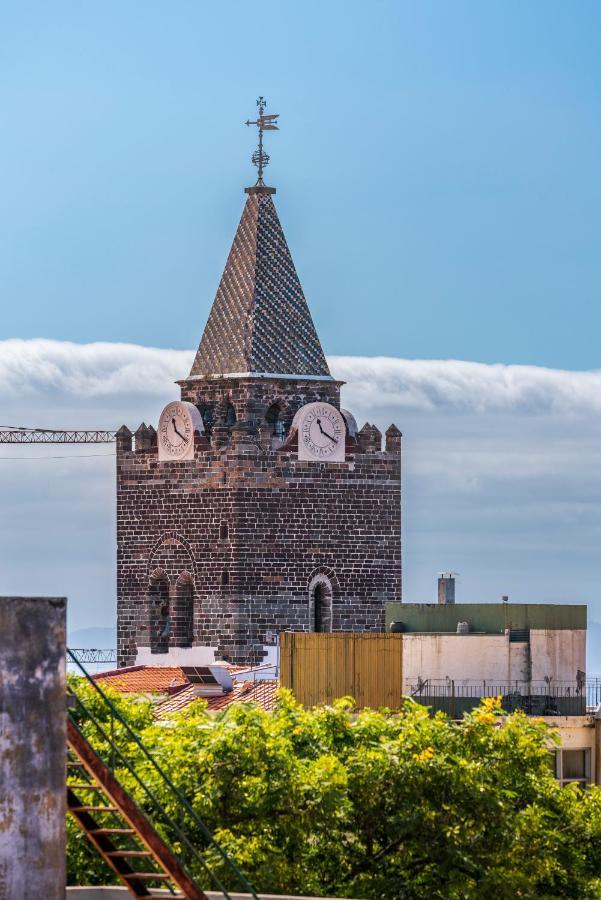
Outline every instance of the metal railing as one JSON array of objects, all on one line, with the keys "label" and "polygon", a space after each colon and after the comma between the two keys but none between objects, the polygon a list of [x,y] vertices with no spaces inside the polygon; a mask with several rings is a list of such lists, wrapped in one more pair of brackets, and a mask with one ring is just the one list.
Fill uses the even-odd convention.
[{"label": "metal railing", "polygon": [[[214,839],[208,827],[144,745],[125,717],[81,664],[71,650],[66,650],[71,662],[76,665],[87,684],[91,686],[101,701],[101,708],[108,718],[108,724],[102,724],[77,692],[77,684],[70,681],[70,691],[74,700],[69,712],[70,719],[78,730],[86,723],[85,737],[110,770],[117,775],[128,773],[135,783],[136,791],[143,800],[143,808],[154,826],[177,853],[185,869],[195,878],[208,877],[214,889],[222,892],[225,898],[230,898],[228,891],[199,847],[199,842],[191,839],[190,834],[199,834],[205,850],[210,849],[238,890],[243,890],[258,900],[255,890],[239,869],[235,862]],[[123,745],[124,735],[126,744],[133,744],[142,756],[143,765],[167,797],[166,803],[161,802],[153,789],[144,781],[139,772],[139,761],[130,759]],[[96,739],[90,737],[91,730]]]},{"label": "metal railing", "polygon": [[76,664],[117,664],[117,650],[113,648],[69,648],[67,652],[67,662],[71,663],[74,659]]},{"label": "metal railing", "polygon": [[[562,682],[550,680],[542,681],[513,681],[509,682],[419,678],[408,686],[408,692],[415,701],[430,707],[434,711],[444,711],[453,718],[459,718],[466,712],[474,708],[486,697],[501,697],[502,709],[509,713],[518,710],[537,716],[584,715],[589,705],[589,690],[586,681]],[[598,693],[601,698],[601,679],[599,679]]]}]

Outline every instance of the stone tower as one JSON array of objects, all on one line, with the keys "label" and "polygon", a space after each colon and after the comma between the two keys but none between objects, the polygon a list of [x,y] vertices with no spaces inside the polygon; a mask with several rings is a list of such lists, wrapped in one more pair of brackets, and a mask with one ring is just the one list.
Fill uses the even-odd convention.
[{"label": "stone tower", "polygon": [[[141,424],[134,436],[123,426],[117,440],[118,648],[120,666],[143,662],[201,665],[219,658],[238,663],[261,663],[273,655],[280,630],[383,630],[385,601],[401,599],[400,475],[401,435],[394,425],[387,430],[384,450],[380,431],[367,423],[359,432],[352,414],[340,409],[340,383],[331,376],[273,201],[275,190],[260,183],[251,188],[190,375],[178,382],[182,397],[164,410],[159,431]],[[165,458],[179,447],[187,449],[180,458]]]}]

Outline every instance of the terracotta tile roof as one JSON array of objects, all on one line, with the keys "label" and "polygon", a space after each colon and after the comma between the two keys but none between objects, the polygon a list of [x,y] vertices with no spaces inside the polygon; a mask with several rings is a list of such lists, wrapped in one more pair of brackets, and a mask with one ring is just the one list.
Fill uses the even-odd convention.
[{"label": "terracotta tile roof", "polygon": [[[233,690],[223,695],[207,698],[207,707],[209,711],[217,711],[225,708],[234,703],[254,703],[268,711],[274,708],[279,681],[273,678],[272,680],[245,681],[234,683]],[[188,706],[196,700],[201,699],[195,691],[193,685],[189,685],[157,705],[156,712],[157,716],[163,718]]]},{"label": "terracotta tile roof", "polygon": [[95,680],[101,682],[102,686],[107,686],[124,693],[134,692],[147,693],[166,693],[175,687],[188,684],[188,680],[179,666],[149,666],[142,665],[122,668],[96,674],[93,676]]},{"label": "terracotta tile roof", "polygon": [[235,702],[254,703],[269,711],[273,709],[276,699],[276,694],[279,688],[279,679],[248,681],[236,684],[233,691],[218,697],[211,698],[208,703],[208,710],[219,710]]},{"label": "terracotta tile roof", "polygon": [[187,684],[156,705],[156,715],[162,717],[166,714],[178,711],[187,706],[199,697],[194,685]]}]

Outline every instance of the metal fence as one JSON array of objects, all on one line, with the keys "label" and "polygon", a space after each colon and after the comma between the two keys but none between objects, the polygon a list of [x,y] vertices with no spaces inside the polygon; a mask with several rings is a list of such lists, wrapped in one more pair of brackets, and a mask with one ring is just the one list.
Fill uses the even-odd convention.
[{"label": "metal fence", "polygon": [[550,716],[584,715],[588,709],[593,708],[601,701],[601,678],[570,682],[541,681],[490,682],[484,681],[455,681],[451,679],[420,679],[408,686],[408,692],[415,701],[430,707],[434,711],[443,711],[453,718],[461,718],[463,714],[478,706],[483,697],[500,697],[503,710],[509,713],[521,709],[529,715]]},{"label": "metal fence", "polygon": [[588,709],[594,711],[601,702],[601,676],[597,675],[587,676],[586,683],[586,704]]}]

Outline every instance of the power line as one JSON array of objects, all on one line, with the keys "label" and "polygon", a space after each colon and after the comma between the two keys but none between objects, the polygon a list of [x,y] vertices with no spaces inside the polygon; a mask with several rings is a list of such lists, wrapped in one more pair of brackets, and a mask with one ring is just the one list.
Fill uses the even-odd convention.
[{"label": "power line", "polygon": [[99,453],[97,454],[87,454],[65,455],[41,456],[4,456],[0,455],[0,461],[6,460],[11,461],[23,460],[28,461],[50,460],[73,459],[79,459],[97,457],[114,457],[115,453]]},{"label": "power line", "polygon": [[57,431],[61,429],[38,428],[31,426],[16,425],[0,424],[0,429],[7,429],[17,431],[35,431],[39,432],[52,431]]}]

